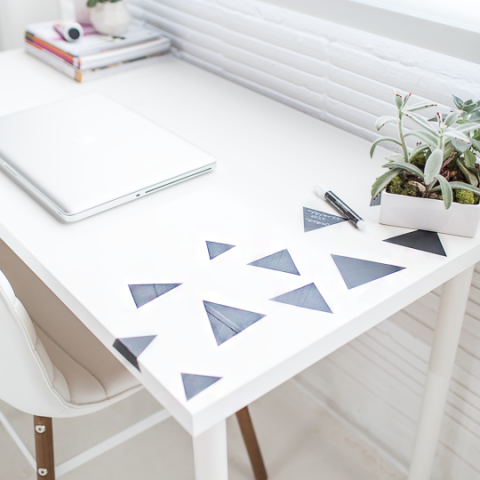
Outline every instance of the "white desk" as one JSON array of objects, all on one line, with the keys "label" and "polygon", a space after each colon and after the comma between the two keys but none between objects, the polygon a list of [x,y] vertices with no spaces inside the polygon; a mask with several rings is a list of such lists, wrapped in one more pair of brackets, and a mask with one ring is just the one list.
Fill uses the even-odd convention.
[{"label": "white desk", "polygon": [[[383,242],[408,230],[378,225],[379,207],[370,207],[370,186],[381,171],[381,155],[370,161],[368,142],[167,55],[157,65],[86,84],[78,84],[18,50],[0,55],[0,116],[89,91],[101,91],[218,157],[217,171],[74,224],[61,224],[9,179],[0,173],[0,236],[113,353],[114,353],[194,438],[197,480],[226,480],[225,419],[229,416],[451,278],[445,289],[442,321],[451,331],[437,328],[436,347],[450,347],[450,353],[433,359],[411,480],[428,480],[443,409],[472,272],[472,266],[480,260],[480,237],[473,239],[440,235],[447,257]],[[364,233],[345,222],[304,233],[303,207],[336,214],[312,192],[313,181],[327,183],[369,223]],[[265,317],[218,346],[203,301],[259,313]],[[382,278],[348,289],[331,255],[382,263],[405,268]],[[333,313],[287,305],[270,299],[314,283]],[[156,336],[138,358],[139,371],[112,347],[116,339]],[[182,284],[178,287],[137,309],[128,284]],[[287,248],[300,276],[247,264]],[[181,373],[222,378],[187,401]],[[227,252],[210,261],[205,241],[236,245]],[[456,295],[456,302],[447,301],[450,294]]]}]

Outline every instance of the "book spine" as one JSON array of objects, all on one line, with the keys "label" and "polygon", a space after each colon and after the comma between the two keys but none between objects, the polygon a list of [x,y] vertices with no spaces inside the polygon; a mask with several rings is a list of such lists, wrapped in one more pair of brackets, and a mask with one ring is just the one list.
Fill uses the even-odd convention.
[{"label": "book spine", "polygon": [[38,45],[39,46],[60,58],[64,60],[73,65],[78,67],[79,63],[79,59],[57,48],[45,41],[27,32],[26,31],[25,37],[27,42]]},{"label": "book spine", "polygon": [[[76,72],[74,67],[66,62],[47,51],[38,46],[31,43],[27,42],[26,47],[27,52],[72,78],[76,79]],[[81,81],[81,75],[79,80],[76,81]]]}]

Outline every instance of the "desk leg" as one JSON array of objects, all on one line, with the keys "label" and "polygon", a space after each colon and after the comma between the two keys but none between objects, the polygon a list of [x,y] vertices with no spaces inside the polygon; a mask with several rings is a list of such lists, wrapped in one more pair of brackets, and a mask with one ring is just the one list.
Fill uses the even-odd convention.
[{"label": "desk leg", "polygon": [[451,378],[468,298],[474,267],[471,267],[444,284],[439,309],[424,392],[412,459],[410,469],[409,480],[426,480],[430,479],[438,441]]},{"label": "desk leg", "polygon": [[227,442],[226,433],[226,421],[224,420],[197,437],[193,437],[193,442],[195,469],[195,480],[228,480]]}]

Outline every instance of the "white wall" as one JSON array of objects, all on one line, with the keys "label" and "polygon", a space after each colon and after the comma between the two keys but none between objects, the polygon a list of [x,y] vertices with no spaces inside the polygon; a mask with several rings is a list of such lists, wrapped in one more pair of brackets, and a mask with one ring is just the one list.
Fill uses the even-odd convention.
[{"label": "white wall", "polygon": [[60,13],[59,0],[0,0],[0,51],[15,48],[22,47],[24,43],[24,39],[25,25],[42,21],[55,20],[60,18]]},{"label": "white wall", "polygon": [[[417,97],[436,101],[443,105],[451,105],[451,94],[476,100],[480,98],[480,65],[316,18],[253,0],[130,0],[135,13],[163,30],[172,39],[180,57],[369,140],[377,137],[374,125],[376,117],[392,111],[391,87],[415,93]],[[327,403],[407,468],[411,453],[439,296],[439,291],[430,294],[340,350],[299,376],[299,381],[321,400]],[[437,480],[478,480],[480,476],[480,293],[480,271],[477,267],[461,341],[433,476]],[[359,161],[368,161],[368,152],[359,152]]]}]

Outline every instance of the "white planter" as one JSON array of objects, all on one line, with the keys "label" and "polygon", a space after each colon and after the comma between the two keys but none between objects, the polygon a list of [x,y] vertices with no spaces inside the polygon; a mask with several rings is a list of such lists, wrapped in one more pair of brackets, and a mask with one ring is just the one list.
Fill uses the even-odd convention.
[{"label": "white planter", "polygon": [[480,220],[480,205],[469,205],[453,203],[448,210],[445,209],[443,201],[433,199],[413,197],[388,193],[384,191],[381,199],[380,222],[382,224],[415,229],[419,229],[433,231],[437,232],[468,237],[474,237],[476,233],[478,224]]},{"label": "white planter", "polygon": [[107,35],[117,36],[126,32],[131,21],[131,16],[123,1],[119,1],[115,2],[107,2],[97,3],[97,5],[91,9],[90,20],[92,24],[98,32]]}]

